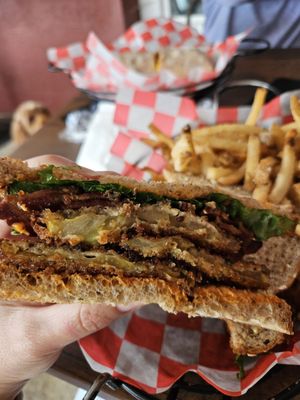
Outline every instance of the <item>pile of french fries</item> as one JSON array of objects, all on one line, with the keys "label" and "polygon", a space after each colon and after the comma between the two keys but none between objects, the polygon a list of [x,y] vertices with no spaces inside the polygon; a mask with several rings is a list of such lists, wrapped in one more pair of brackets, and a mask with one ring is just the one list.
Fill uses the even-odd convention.
[{"label": "pile of french fries", "polygon": [[240,186],[262,204],[266,205],[270,204],[284,206],[294,210],[300,207],[300,101],[296,96],[292,96],[290,100],[291,113],[295,121],[284,125],[273,125],[268,131],[257,124],[267,94],[265,89],[260,88],[256,92],[250,112],[244,124],[231,123],[215,125],[191,130],[190,127],[186,127],[180,134],[173,139],[169,137],[152,125],[150,125],[150,129],[153,134],[153,139],[143,139],[143,141],[154,149],[160,149],[167,161],[167,165],[161,176],[149,170],[154,180],[169,180],[186,181],[203,183],[203,180],[222,186]]}]

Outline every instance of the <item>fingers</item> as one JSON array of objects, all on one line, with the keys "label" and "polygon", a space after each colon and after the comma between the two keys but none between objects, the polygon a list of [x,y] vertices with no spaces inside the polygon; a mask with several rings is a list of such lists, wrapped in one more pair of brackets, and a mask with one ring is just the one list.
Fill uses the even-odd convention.
[{"label": "fingers", "polygon": [[119,309],[111,306],[100,304],[94,304],[90,305],[82,304],[60,304],[40,309],[40,323],[41,329],[39,334],[41,335],[39,342],[46,347],[48,352],[59,350],[65,346],[97,331],[107,326],[113,321],[122,316],[127,312],[138,307],[135,303],[130,307]]},{"label": "fingers", "polygon": [[7,223],[4,220],[0,220],[0,238],[3,238],[10,237],[11,229]]}]

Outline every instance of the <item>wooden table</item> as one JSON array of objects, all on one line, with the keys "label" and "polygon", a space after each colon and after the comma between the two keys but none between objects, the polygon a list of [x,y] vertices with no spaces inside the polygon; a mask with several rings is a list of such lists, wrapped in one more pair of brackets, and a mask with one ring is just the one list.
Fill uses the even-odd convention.
[{"label": "wooden table", "polygon": [[[237,60],[236,67],[231,79],[260,79],[270,83],[277,78],[283,78],[300,79],[300,49],[292,49],[290,50],[271,50],[259,55],[245,57]],[[24,145],[14,152],[13,156],[18,158],[25,159],[36,155],[47,154],[57,154],[75,160],[79,149],[79,145],[66,142],[59,140],[59,133],[64,127],[64,117],[67,112],[89,104],[89,99],[82,95],[75,99],[57,116],[51,119],[49,123],[35,136],[28,140]],[[50,373],[76,385],[84,388],[88,388],[97,376],[97,373],[91,370],[83,357],[77,344],[73,344],[65,348],[61,356],[55,364],[50,370]],[[245,400],[259,400],[271,398],[275,394],[282,390],[297,379],[300,375],[300,371],[299,367],[291,366],[286,366],[273,372],[271,378],[267,377],[261,381],[242,398]],[[206,396],[198,395],[188,395],[184,392],[179,399],[218,399],[223,397],[220,395]],[[131,399],[128,396],[114,393],[108,390],[106,396],[107,399],[116,399],[114,398]],[[167,395],[162,395],[158,397],[165,400]],[[234,100],[229,98],[228,103]],[[300,397],[292,397],[296,399]]]}]

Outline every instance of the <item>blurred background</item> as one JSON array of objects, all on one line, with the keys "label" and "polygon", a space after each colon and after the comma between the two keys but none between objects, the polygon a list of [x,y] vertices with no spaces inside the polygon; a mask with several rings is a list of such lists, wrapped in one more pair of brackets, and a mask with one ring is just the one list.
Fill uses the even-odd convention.
[{"label": "blurred background", "polygon": [[192,10],[191,24],[202,32],[204,27],[204,18],[201,12],[201,1],[193,1],[193,8],[189,0],[115,0],[111,1],[101,0],[78,0],[74,1],[64,0],[26,0],[26,2],[19,0],[0,0],[0,15],[1,21],[0,30],[1,50],[0,73],[0,144],[7,143],[12,115],[17,106],[27,100],[37,101],[44,105],[52,114],[59,110],[78,93],[70,81],[62,74],[49,74],[47,66],[46,50],[50,47],[58,47],[83,40],[91,30],[105,43],[109,43],[118,37],[131,25],[137,20],[161,16],[168,17],[174,16],[177,21],[186,22],[188,10]]},{"label": "blurred background", "polygon": [[[0,112],[10,113],[23,101],[30,99],[41,101],[52,111],[56,111],[75,95],[76,91],[70,82],[61,74],[49,74],[47,68],[46,49],[50,47],[59,47],[73,42],[82,41],[87,35],[89,31],[94,31],[103,41],[108,43],[120,36],[131,24],[141,18],[146,19],[161,16],[167,17],[174,16],[175,20],[185,22],[190,3],[188,0],[117,0],[110,1],[102,0],[79,0],[75,1],[63,0],[26,0],[26,2],[19,0],[0,0],[0,12],[1,24],[0,28],[1,48],[0,77]],[[191,24],[202,32],[204,27],[204,18],[201,12],[201,2],[198,4],[191,19]]]}]

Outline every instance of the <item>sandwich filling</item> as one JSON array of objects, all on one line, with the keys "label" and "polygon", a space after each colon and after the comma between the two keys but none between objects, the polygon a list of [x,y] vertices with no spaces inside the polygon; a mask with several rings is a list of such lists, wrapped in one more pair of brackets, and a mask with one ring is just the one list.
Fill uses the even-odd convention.
[{"label": "sandwich filling", "polygon": [[205,197],[179,199],[148,192],[142,192],[114,183],[103,183],[91,180],[62,180],[57,178],[53,172],[53,167],[49,166],[39,173],[39,179],[35,181],[15,181],[8,188],[8,193],[0,204],[0,218],[5,219],[20,236],[14,241],[3,241],[1,247],[2,257],[9,257],[12,253],[17,261],[17,254],[27,255],[29,261],[22,264],[22,268],[29,272],[34,268],[30,262],[30,255],[39,255],[41,261],[40,268],[47,268],[51,272],[54,264],[64,272],[93,273],[121,274],[125,276],[141,276],[157,277],[193,287],[195,284],[215,281],[253,288],[267,288],[269,271],[265,268],[243,260],[244,255],[254,253],[259,249],[264,240],[293,232],[295,225],[289,218],[276,215],[270,211],[246,207],[240,201],[222,193],[211,193]]}]

